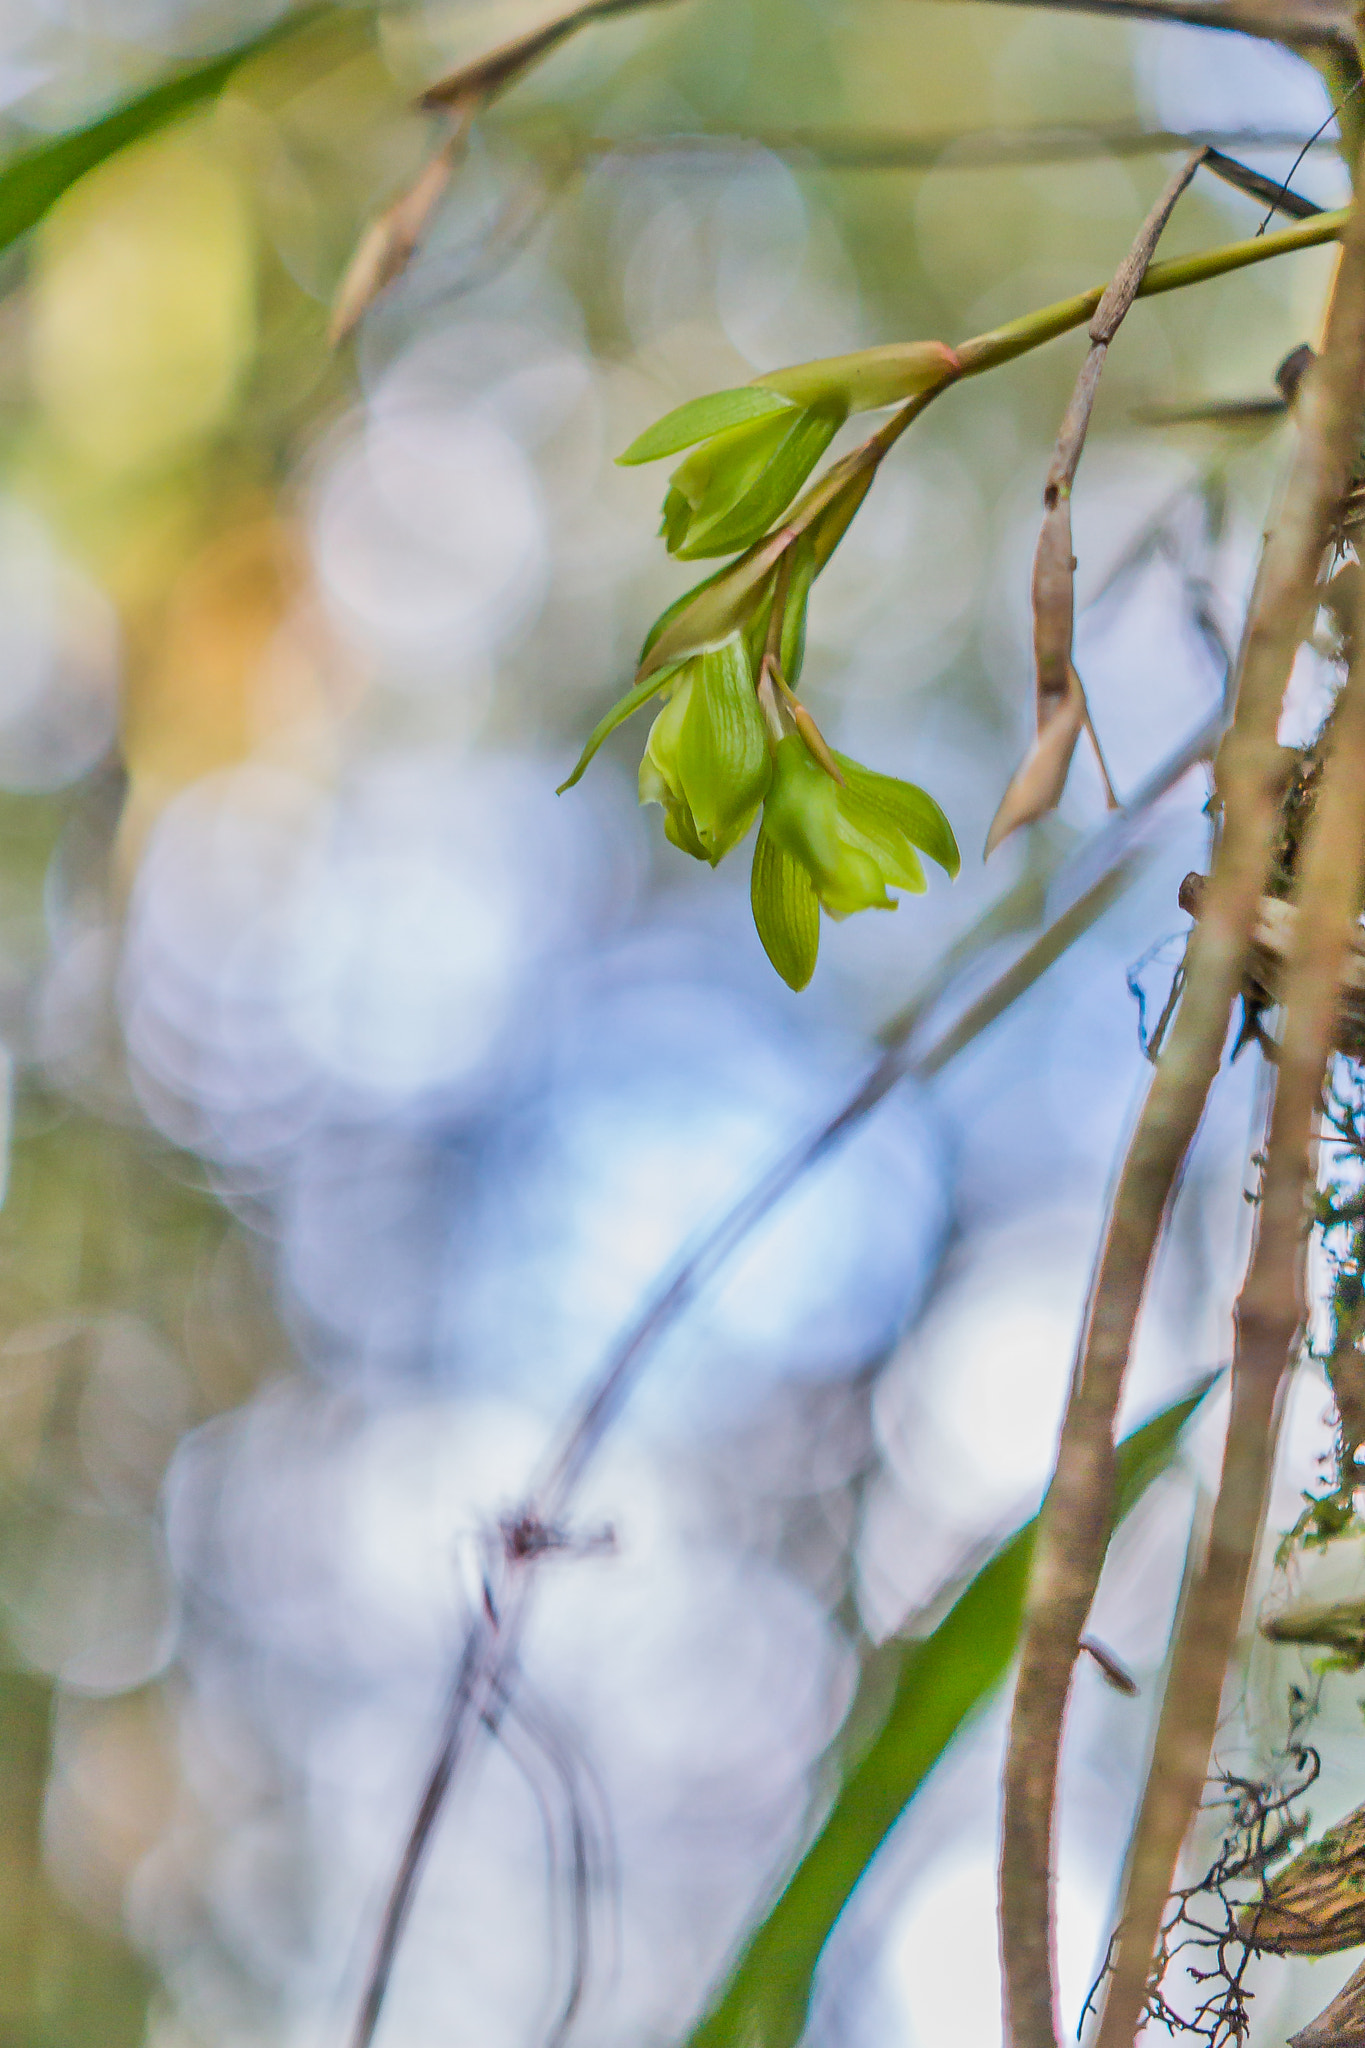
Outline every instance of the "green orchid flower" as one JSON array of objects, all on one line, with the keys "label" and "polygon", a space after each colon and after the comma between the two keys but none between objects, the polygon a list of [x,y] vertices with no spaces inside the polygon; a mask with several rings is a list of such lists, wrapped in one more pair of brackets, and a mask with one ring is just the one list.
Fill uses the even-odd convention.
[{"label": "green orchid flower", "polygon": [[721,646],[690,657],[667,680],[668,700],[651,727],[639,771],[640,803],[658,802],[663,808],[666,837],[682,850],[715,866],[746,832],[767,792],[772,774],[772,759],[745,638],[737,633]]},{"label": "green orchid flower", "polygon": [[758,935],[774,967],[795,990],[807,986],[818,955],[820,907],[839,919],[866,908],[895,909],[890,886],[920,894],[927,887],[920,852],[955,877],[961,857],[949,823],[934,799],[913,784],[875,773],[838,752],[830,756],[843,780],[838,782],[818,760],[800,732],[792,731],[778,740],[752,871],[751,898]]}]

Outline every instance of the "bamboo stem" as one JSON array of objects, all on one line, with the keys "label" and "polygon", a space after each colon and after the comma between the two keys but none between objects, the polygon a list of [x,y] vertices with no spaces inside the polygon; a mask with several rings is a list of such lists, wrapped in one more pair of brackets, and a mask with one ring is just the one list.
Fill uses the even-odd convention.
[{"label": "bamboo stem", "polygon": [[1356,940],[1365,874],[1365,655],[1357,654],[1334,717],[1333,744],[1304,842],[1296,917],[1283,994],[1285,1015],[1254,1251],[1237,1310],[1231,1405],[1222,1473],[1205,1559],[1182,1618],[1134,1843],[1111,1981],[1096,2048],[1128,2048],[1142,2012],[1151,1960],[1185,1832],[1201,1798],[1228,1665],[1234,1649],[1251,1570],[1258,1550],[1284,1386],[1305,1316],[1304,1263],[1316,1177],[1317,1123],[1341,1011],[1342,977]]},{"label": "bamboo stem", "polygon": [[1268,538],[1241,652],[1235,716],[1214,768],[1224,822],[1203,913],[1190,940],[1185,991],[1130,1143],[1101,1246],[1034,1563],[1007,1758],[1001,1874],[1001,1926],[1007,2038],[1011,2048],[1054,2048],[1058,2038],[1053,1947],[1053,1821],[1062,1730],[1072,1670],[1101,1567],[1113,1483],[1114,1423],[1135,1327],[1153,1258],[1182,1162],[1193,1139],[1220,1058],[1269,859],[1283,772],[1276,731],[1289,673],[1311,609],[1315,578],[1333,519],[1347,488],[1365,404],[1365,220],[1355,214],[1349,227],[1322,358],[1305,384],[1300,438],[1277,520]]}]

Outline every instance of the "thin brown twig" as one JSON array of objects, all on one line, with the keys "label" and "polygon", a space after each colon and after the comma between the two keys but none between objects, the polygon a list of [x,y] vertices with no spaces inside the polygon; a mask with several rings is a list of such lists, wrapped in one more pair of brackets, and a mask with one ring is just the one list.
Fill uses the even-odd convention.
[{"label": "thin brown twig", "polygon": [[[1224,158],[1234,150],[1336,149],[1335,137],[1306,138],[1301,131],[1231,130],[1170,131],[1099,122],[1092,125],[1043,125],[975,130],[912,132],[864,127],[710,127],[615,136],[591,136],[570,145],[586,160],[648,157],[732,159],[738,152],[756,150],[809,160],[823,168],[862,171],[908,171],[985,169],[1084,162],[1099,156],[1131,157],[1183,153],[1203,145]],[[1279,191],[1273,178],[1262,183]]]},{"label": "thin brown twig", "polygon": [[1295,47],[1344,49],[1354,55],[1353,18],[1349,8],[1330,0],[1285,0],[1279,5],[1236,4],[1236,0],[1003,0],[1003,4],[1043,5],[1061,11],[1076,11],[1108,16],[1170,22],[1234,32]]},{"label": "thin brown twig", "polygon": [[538,28],[501,45],[440,78],[422,92],[416,104],[423,111],[438,110],[474,97],[483,103],[506,88],[586,25],[651,5],[665,4],[665,0],[585,0],[580,4]]},{"label": "thin brown twig", "polygon": [[1360,431],[1362,366],[1365,362],[1365,224],[1358,210],[1350,221],[1322,357],[1305,384],[1301,433],[1277,519],[1266,543],[1241,651],[1235,716],[1214,768],[1223,822],[1203,914],[1191,938],[1183,997],[1128,1148],[1097,1262],[1052,1481],[1040,1521],[1007,1756],[1001,1872],[1001,1929],[1009,2048],[1054,2048],[1058,2038],[1053,1941],[1053,1830],[1060,1745],[1072,1671],[1101,1566],[1113,1481],[1114,1425],[1126,1367],[1152,1262],[1177,1180],[1217,1070],[1269,861],[1284,769],[1276,731],[1292,663],[1309,619],[1318,566],[1347,486]]}]

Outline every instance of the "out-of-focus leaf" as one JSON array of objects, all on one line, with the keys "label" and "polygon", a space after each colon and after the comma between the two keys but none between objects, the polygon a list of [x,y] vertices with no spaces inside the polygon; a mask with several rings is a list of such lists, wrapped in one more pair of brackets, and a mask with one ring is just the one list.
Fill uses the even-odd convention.
[{"label": "out-of-focus leaf", "polygon": [[[1092,13],[1111,17],[1172,22],[1218,29],[1283,43],[1294,48],[1353,48],[1350,12],[1335,0],[1283,0],[1276,7],[1237,4],[1237,0],[1044,0],[1054,10]],[[1012,0],[1012,4],[1036,4],[1036,0]]]},{"label": "out-of-focus leaf", "polygon": [[187,112],[215,98],[241,63],[262,53],[337,10],[324,4],[302,8],[200,65],[176,73],[89,123],[25,150],[0,167],[0,249],[7,248],[32,228],[73,183],[110,157]]},{"label": "out-of-focus leaf", "polygon": [[[793,2048],[804,2027],[816,1965],[835,1922],[884,1841],[963,1725],[1005,1678],[1016,1649],[1036,1527],[1035,1518],[1008,1539],[965,1588],[937,1628],[919,1640],[887,1647],[898,1662],[888,1709],[871,1744],[846,1768],[840,1791],[819,1832],[736,1963],[721,1993],[691,2037],[689,2048]],[[1219,1375],[1212,1373],[1126,1438],[1119,1448],[1114,1525],[1121,1521],[1170,1462],[1184,1428]],[[847,1726],[862,1720],[856,1698]],[[886,1685],[884,1665],[874,1682]]]},{"label": "out-of-focus leaf", "polygon": [[148,1969],[116,1935],[92,1927],[59,1897],[47,1873],[43,1850],[43,1808],[51,1758],[52,1686],[37,1676],[0,1666],[0,1836],[3,1840],[3,1880],[0,1884],[0,2039],[7,2048],[58,2048],[58,2044],[98,2042],[101,2048],[137,2048],[145,2037],[152,1980]]},{"label": "out-of-focus leaf", "polygon": [[416,102],[420,110],[447,114],[454,122],[453,131],[424,166],[416,180],[362,235],[335,296],[328,334],[334,346],[349,336],[385,288],[402,274],[413,257],[465,145],[470,124],[488,102],[585,24],[648,5],[661,4],[661,0],[586,0],[584,4],[529,33],[499,47],[434,83]]},{"label": "out-of-focus leaf", "polygon": [[1283,419],[1289,410],[1286,402],[1278,397],[1264,395],[1240,399],[1231,398],[1168,404],[1154,403],[1133,408],[1132,417],[1137,424],[1162,426],[1192,424],[1238,427],[1249,426],[1260,428]]}]

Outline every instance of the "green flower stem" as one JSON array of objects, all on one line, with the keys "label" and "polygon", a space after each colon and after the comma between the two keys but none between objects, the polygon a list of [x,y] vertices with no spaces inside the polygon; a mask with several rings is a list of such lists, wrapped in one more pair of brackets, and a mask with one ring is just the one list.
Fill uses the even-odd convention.
[{"label": "green flower stem", "polygon": [[[1107,286],[1097,286],[965,342],[953,353],[957,367],[925,386],[923,343],[869,351],[883,371],[895,355],[915,378],[896,410],[865,442],[842,458],[798,500],[782,524],[704,584],[651,642],[637,675],[637,684],[746,625],[765,583],[786,552],[802,535],[811,535],[817,575],[833,553],[871,485],[882,458],[924,409],[961,377],[980,374],[1086,323],[1097,309]],[[1140,297],[1183,288],[1292,251],[1336,240],[1346,225],[1350,209],[1339,209],[1271,234],[1151,265],[1138,291]],[[814,376],[828,367],[818,363],[802,367]],[[840,367],[857,359],[831,359]],[[781,372],[783,383],[795,372]]]},{"label": "green flower stem", "polygon": [[752,381],[758,388],[779,394],[800,407],[826,404],[835,392],[851,411],[876,410],[952,380],[959,373],[955,352],[938,340],[881,345],[842,356],[821,359],[773,372]]},{"label": "green flower stem", "polygon": [[[940,342],[893,343],[784,369],[754,380],[756,388],[777,392],[799,405],[814,404],[836,389],[852,411],[874,410],[911,400],[922,404],[961,376],[980,374],[1082,325],[1094,315],[1108,286],[1103,284],[1033,312],[952,348]],[[1280,255],[1330,242],[1342,234],[1349,208],[1320,214],[1282,230],[1183,257],[1152,263],[1139,289],[1139,297],[1151,296],[1222,276]]]},{"label": "green flower stem", "polygon": [[[1152,296],[1215,278],[1270,258],[1337,239],[1346,226],[1349,208],[1326,212],[1283,230],[1184,257],[1153,262],[1137,292],[1139,297]],[[1098,307],[1106,287],[1101,285],[1049,306],[961,344],[956,351],[963,376],[991,369],[1086,323]]]}]

